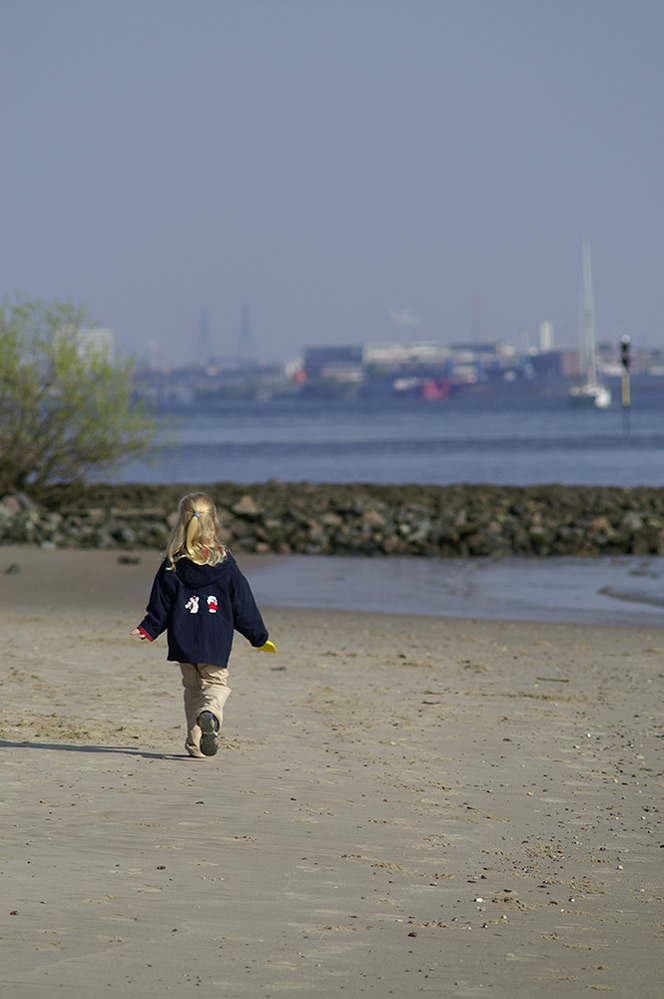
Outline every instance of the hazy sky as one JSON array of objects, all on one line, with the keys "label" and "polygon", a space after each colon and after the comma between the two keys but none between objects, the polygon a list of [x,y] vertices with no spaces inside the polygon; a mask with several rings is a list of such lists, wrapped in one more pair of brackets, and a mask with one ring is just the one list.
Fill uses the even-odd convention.
[{"label": "hazy sky", "polygon": [[247,302],[259,360],[294,358],[304,346],[423,339],[450,343],[481,339],[536,343],[540,319],[554,320],[556,342],[576,343],[577,297],[581,280],[581,238],[590,237],[598,339],[612,341],[629,332],[636,344],[664,345],[664,1],[647,0],[0,0],[0,292],[84,303],[95,321],[113,328],[125,353],[147,354],[150,340],[169,364],[195,360],[202,306],[206,306],[212,351],[227,356],[237,352],[242,304]]}]

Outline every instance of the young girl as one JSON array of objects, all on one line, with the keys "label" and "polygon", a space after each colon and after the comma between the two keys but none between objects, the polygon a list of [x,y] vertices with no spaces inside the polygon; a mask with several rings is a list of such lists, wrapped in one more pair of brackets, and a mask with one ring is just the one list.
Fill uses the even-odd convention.
[{"label": "young girl", "polygon": [[248,583],[231,554],[220,542],[221,531],[214,504],[204,493],[196,492],[184,496],[179,504],[177,521],[171,533],[163,562],[154,580],[145,618],[130,634],[153,641],[166,629],[168,640],[168,660],[178,662],[181,667],[187,728],[186,750],[193,757],[213,756],[217,752],[225,702],[229,695],[227,663],[230,655],[234,630],[239,631],[253,646],[262,651],[276,652],[275,646],[268,639],[268,634]]}]

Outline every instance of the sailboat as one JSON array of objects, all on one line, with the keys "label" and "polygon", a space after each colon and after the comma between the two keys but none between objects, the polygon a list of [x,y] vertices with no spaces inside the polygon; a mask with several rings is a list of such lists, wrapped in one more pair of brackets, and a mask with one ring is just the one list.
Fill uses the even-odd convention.
[{"label": "sailboat", "polygon": [[580,313],[580,358],[585,381],[578,385],[574,385],[570,390],[569,399],[574,406],[594,407],[604,409],[611,405],[611,394],[608,388],[599,382],[597,376],[595,347],[594,310],[590,252],[589,239],[583,238],[582,246],[583,298]]}]

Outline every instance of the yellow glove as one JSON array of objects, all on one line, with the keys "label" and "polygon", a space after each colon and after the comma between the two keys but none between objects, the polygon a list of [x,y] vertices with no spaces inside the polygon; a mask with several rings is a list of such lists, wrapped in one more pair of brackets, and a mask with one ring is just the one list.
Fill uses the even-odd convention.
[{"label": "yellow glove", "polygon": [[260,651],[272,653],[276,653],[276,647],[272,642],[268,640],[263,646],[257,648],[258,651]]}]

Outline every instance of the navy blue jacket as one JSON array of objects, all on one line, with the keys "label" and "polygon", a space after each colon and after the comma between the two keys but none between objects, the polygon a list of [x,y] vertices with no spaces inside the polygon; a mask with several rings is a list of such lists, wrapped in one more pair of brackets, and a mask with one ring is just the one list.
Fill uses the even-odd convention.
[{"label": "navy blue jacket", "polygon": [[164,560],[154,581],[145,617],[138,628],[152,642],[166,629],[168,638],[168,660],[185,663],[204,663],[223,667],[227,667],[232,645],[234,629],[238,631],[255,647],[263,646],[268,639],[268,634],[249,585],[231,554],[227,552],[225,560],[215,565],[199,565],[184,557],[176,561],[174,570],[170,568],[170,561]]}]

